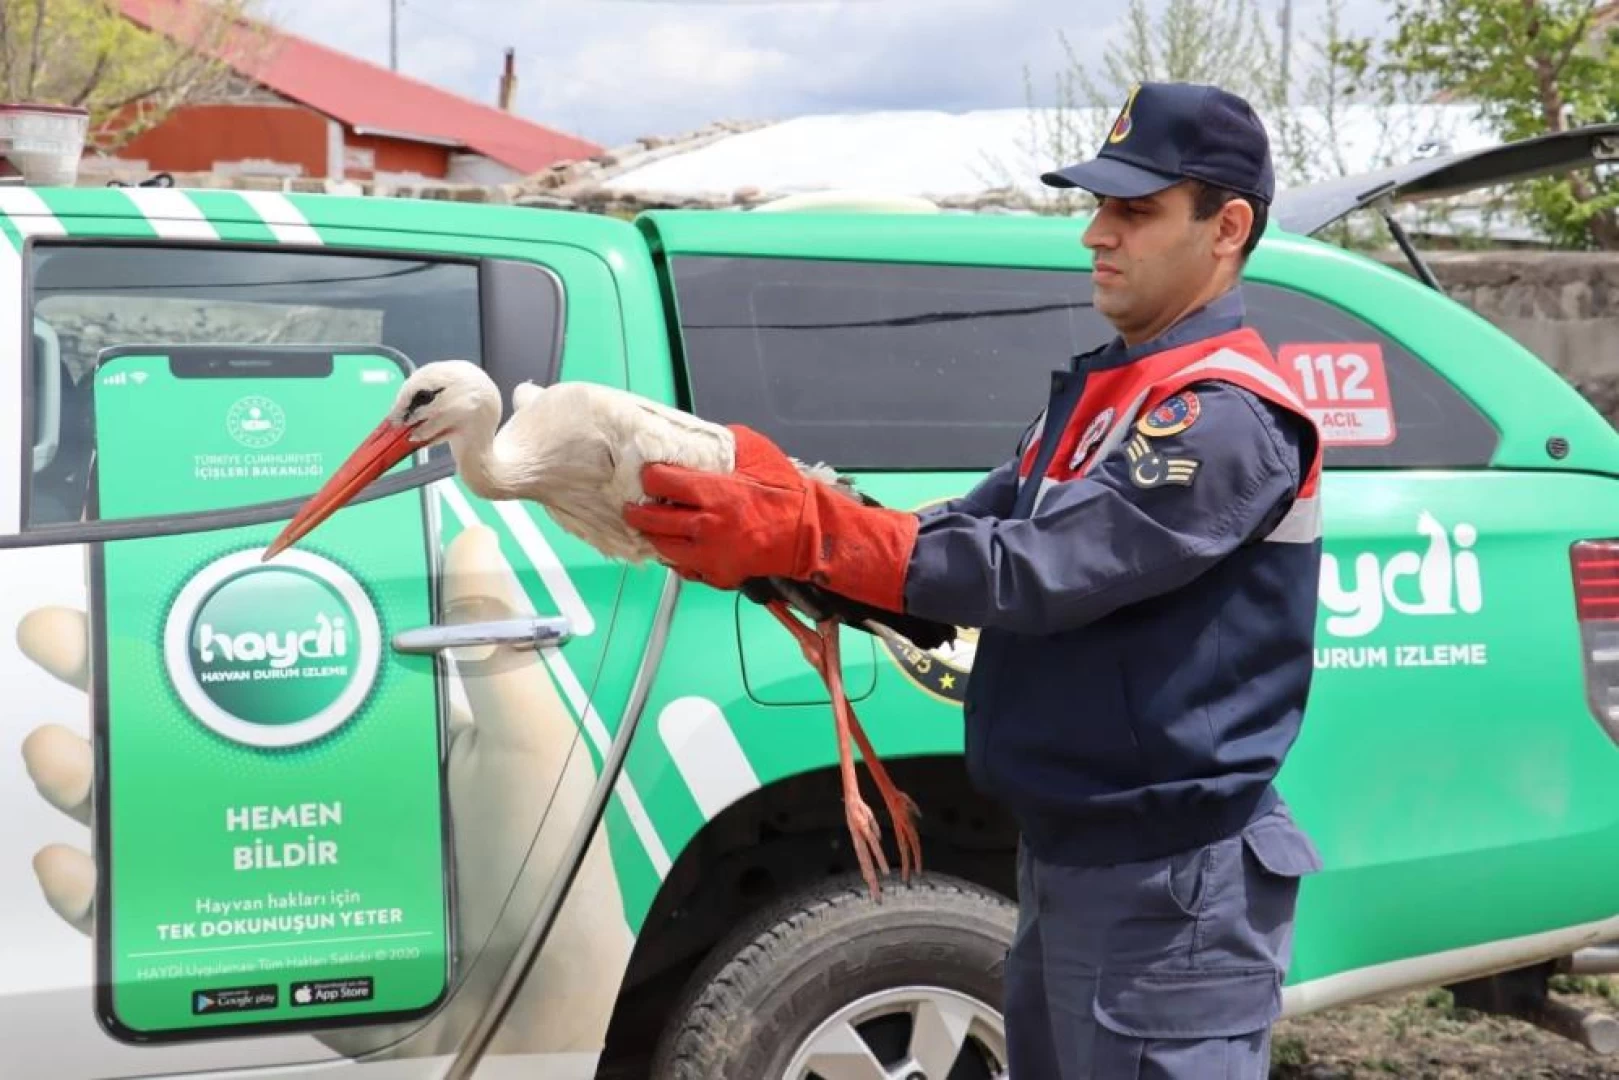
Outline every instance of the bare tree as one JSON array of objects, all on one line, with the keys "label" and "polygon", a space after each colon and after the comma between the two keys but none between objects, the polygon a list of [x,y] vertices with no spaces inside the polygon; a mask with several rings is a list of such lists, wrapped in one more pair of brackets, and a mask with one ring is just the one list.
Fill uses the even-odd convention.
[{"label": "bare tree", "polygon": [[[1033,160],[1055,163],[1079,160],[1094,153],[1132,84],[1146,79],[1214,83],[1246,97],[1261,114],[1269,131],[1280,185],[1307,183],[1378,168],[1405,158],[1427,143],[1442,144],[1447,132],[1436,120],[1419,115],[1418,97],[1398,98],[1411,87],[1384,84],[1380,98],[1356,92],[1365,61],[1342,29],[1343,0],[1323,0],[1319,18],[1302,22],[1293,38],[1288,74],[1283,74],[1279,44],[1271,30],[1272,5],[1253,0],[1167,0],[1155,17],[1146,0],[1129,0],[1119,36],[1104,50],[1097,74],[1078,56],[1067,34],[1058,34],[1067,61],[1055,74],[1047,105],[1039,105],[1027,67],[1023,73],[1029,117],[1021,151]],[[1331,230],[1332,239],[1359,247],[1387,243],[1387,234],[1375,220],[1370,229],[1341,225]],[[1084,193],[1054,190],[1034,205],[1043,212],[1068,213],[1092,203]]]},{"label": "bare tree", "polygon": [[[1077,160],[1094,152],[1132,85],[1145,80],[1189,81],[1219,84],[1250,99],[1271,124],[1289,128],[1292,120],[1276,107],[1286,102],[1286,91],[1277,72],[1277,51],[1254,0],[1167,0],[1162,13],[1154,17],[1146,0],[1131,0],[1124,16],[1122,37],[1103,53],[1100,78],[1079,58],[1067,33],[1058,33],[1066,62],[1055,75],[1050,106],[1036,107],[1032,79],[1025,67],[1025,91],[1030,109],[1023,150],[1032,157],[1056,163]],[[1090,202],[1082,192],[1056,191],[1049,194],[1042,209],[1065,213]],[[1272,130],[1280,145],[1283,132]]]},{"label": "bare tree", "polygon": [[246,91],[235,69],[261,63],[272,43],[267,23],[250,17],[260,0],[147,0],[140,8],[150,12],[154,29],[139,24],[126,15],[119,0],[0,0],[0,93],[4,100],[87,108],[92,145],[104,151],[114,150],[162,121],[177,107],[195,101],[228,100]]}]

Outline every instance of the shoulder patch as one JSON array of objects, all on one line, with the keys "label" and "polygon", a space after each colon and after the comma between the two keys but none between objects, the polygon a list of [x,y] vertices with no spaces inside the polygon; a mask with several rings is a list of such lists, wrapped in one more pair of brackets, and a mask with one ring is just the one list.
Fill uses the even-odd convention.
[{"label": "shoulder patch", "polygon": [[1152,448],[1145,438],[1138,433],[1124,446],[1129,464],[1129,476],[1135,486],[1146,489],[1154,488],[1167,484],[1190,486],[1200,466],[1200,461],[1187,457],[1168,457]]},{"label": "shoulder patch", "polygon": [[1162,437],[1180,433],[1192,426],[1200,415],[1201,407],[1198,397],[1192,390],[1186,390],[1168,398],[1138,420],[1136,427],[1138,432],[1149,437]]}]

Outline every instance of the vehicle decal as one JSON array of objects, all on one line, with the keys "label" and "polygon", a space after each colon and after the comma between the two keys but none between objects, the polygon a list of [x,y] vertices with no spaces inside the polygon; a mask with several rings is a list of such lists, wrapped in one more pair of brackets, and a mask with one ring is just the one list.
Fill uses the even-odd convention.
[{"label": "vehicle decal", "polygon": [[718,704],[702,696],[683,696],[668,703],[656,718],[659,735],[706,821],[710,821],[729,806],[761,787],[759,778],[737,738],[728,719]]},{"label": "vehicle decal", "polygon": [[[20,342],[27,316],[23,308],[23,269],[21,253],[26,238],[33,235],[60,235],[65,231],[37,191],[24,187],[0,187],[0,230],[6,239],[0,246],[0,340]],[[20,438],[12,436],[0,440],[0,520],[0,532],[13,533],[19,530],[22,498],[23,450]],[[0,350],[0,431],[22,432],[21,351],[16,349]]]},{"label": "vehicle decal", "polygon": [[1416,519],[1416,531],[1427,540],[1424,548],[1404,548],[1387,555],[1362,550],[1351,558],[1330,552],[1323,553],[1320,575],[1323,638],[1362,639],[1384,628],[1389,618],[1449,616],[1443,640],[1346,646],[1322,641],[1316,645],[1317,668],[1364,668],[1480,665],[1488,663],[1487,644],[1481,641],[1457,640],[1452,621],[1480,614],[1484,601],[1481,561],[1475,548],[1479,538],[1475,525],[1460,521],[1447,528],[1433,513],[1423,509]]},{"label": "vehicle decal", "polygon": [[883,640],[884,652],[909,679],[928,694],[944,702],[959,705],[963,703],[979,636],[978,629],[957,626],[957,642],[936,649],[920,650],[899,638]]},{"label": "vehicle decal", "polygon": [[[0,437],[0,531],[10,535],[20,529],[22,469],[22,429],[23,407],[21,351],[8,348],[0,351],[0,433],[15,432],[19,434]],[[4,236],[0,243],[0,339],[16,343],[21,340],[23,322],[21,240],[9,218],[2,218]],[[0,189],[5,194],[10,195],[24,189]]]},{"label": "vehicle decal", "polygon": [[1277,350],[1278,365],[1321,431],[1323,443],[1328,446],[1381,446],[1393,443],[1397,435],[1394,410],[1381,348],[1377,342],[1329,342],[1321,343],[1288,343]]},{"label": "vehicle decal", "polygon": [[[589,736],[597,752],[598,760],[607,754],[612,739],[568,661],[559,649],[541,649],[539,654],[566,700],[575,720]],[[660,877],[666,875],[673,863],[627,772],[620,774],[615,790],[630,821]],[[484,523],[475,511],[460,480],[441,481],[434,485],[444,504],[464,529]],[[539,615],[528,591],[520,587],[516,592],[529,601],[525,615]]]},{"label": "vehicle decal", "polygon": [[[80,215],[93,212],[144,224],[152,236],[168,239],[225,239],[317,246],[325,242],[308,209],[324,204],[277,192],[138,188],[108,188],[46,193],[58,199],[58,209]],[[550,522],[541,511],[512,504],[489,504],[488,520],[476,513],[461,484],[439,484],[441,503],[459,518],[494,529],[503,549],[514,546],[530,566],[521,568],[520,582],[535,608],[560,612],[571,620],[576,638],[594,634],[598,620],[545,535]],[[19,237],[31,232],[66,233],[44,197],[30,188],[0,190],[0,226],[11,241],[0,254],[0,288],[8,272],[14,283],[7,313],[12,321],[21,319]],[[558,690],[600,761],[612,738],[570,661],[554,649],[541,654]],[[669,851],[627,770],[616,787],[618,804],[654,876],[654,887],[672,866]],[[15,517],[18,499],[6,496],[6,484],[14,487],[21,475],[21,463],[14,458],[20,447],[10,446],[0,461],[0,495],[5,511]],[[654,896],[633,894],[625,889],[626,908],[645,912]],[[116,229],[99,220],[96,234],[129,234],[129,223]],[[0,395],[1,408],[18,408],[17,395]],[[464,698],[464,690],[452,679],[452,693]],[[127,217],[130,205],[140,212],[138,220]],[[544,598],[534,591],[541,584]]]},{"label": "vehicle decal", "polygon": [[[808,751],[815,760],[785,759],[763,729],[743,728],[720,704],[692,696],[693,686],[669,691],[676,702],[648,701],[663,737],[639,737],[617,781],[603,823],[603,868],[581,873],[603,875],[613,883],[596,885],[597,905],[621,911],[628,935],[638,934],[678,854],[704,822],[783,773],[830,763],[830,739]],[[560,701],[600,768],[629,687],[621,671],[624,660],[611,660],[597,626],[614,612],[621,585],[599,586],[601,570],[612,568],[566,535],[539,507],[484,502],[454,480],[436,484],[446,545],[467,522],[491,529],[533,611],[567,615],[577,637],[567,650],[543,650],[539,656]],[[0,226],[11,240],[11,320],[21,319],[20,261],[15,256],[22,232],[74,232],[72,221],[94,221],[84,231],[111,237],[201,239],[311,247],[329,242],[325,229],[355,227],[369,231],[413,228],[407,211],[395,222],[373,205],[358,208],[315,197],[277,192],[111,188],[15,193],[0,209],[32,214],[14,225],[0,214]],[[601,977],[614,983],[622,975],[620,958],[610,949],[596,958]],[[448,685],[449,699],[467,709],[467,692],[452,663]],[[19,461],[8,468],[2,455],[0,465],[13,485],[22,473]],[[884,721],[880,716],[870,726],[875,739]],[[592,1029],[592,1017],[579,1015],[578,1024]],[[590,576],[576,576],[579,559]],[[0,395],[14,409],[14,395]],[[16,498],[3,504],[15,511]]]},{"label": "vehicle decal", "polygon": [[192,239],[217,240],[220,235],[185,191],[178,189],[128,187],[116,189],[132,202],[152,227],[157,236],[164,239]]},{"label": "vehicle decal", "polygon": [[281,192],[243,190],[233,193],[257,213],[278,242],[291,245],[320,245],[322,241],[319,235],[296,205]]},{"label": "vehicle decal", "polygon": [[[577,638],[595,633],[595,616],[544,533],[550,522],[541,510],[510,503],[488,503],[494,519],[486,521],[472,509],[475,500],[459,481],[436,485],[446,508],[461,521],[475,521],[495,530],[503,549],[515,544],[543,584],[544,598],[535,593],[530,580],[520,580],[521,590],[535,609],[542,607],[568,617]],[[331,206],[327,203],[275,192],[234,192],[259,217],[279,242],[320,246],[324,241],[307,208]],[[615,788],[617,801],[653,874],[654,887],[667,875],[673,860],[627,768]],[[541,656],[578,725],[589,737],[600,761],[610,743],[610,735],[568,659],[559,650],[542,650]],[[615,851],[616,872],[625,883],[623,891],[627,917],[638,927],[637,913],[649,910],[654,895],[641,895],[628,886],[632,876]]]},{"label": "vehicle decal", "polygon": [[587,636],[595,631],[595,623],[590,611],[563,566],[537,526],[530,510],[513,502],[497,502],[492,505],[551,593],[551,597],[572,625],[576,636]]}]

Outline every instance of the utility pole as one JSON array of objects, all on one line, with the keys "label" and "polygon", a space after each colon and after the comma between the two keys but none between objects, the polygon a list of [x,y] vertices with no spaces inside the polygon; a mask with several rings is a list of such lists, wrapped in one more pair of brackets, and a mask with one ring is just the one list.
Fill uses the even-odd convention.
[{"label": "utility pole", "polygon": [[397,71],[398,31],[398,0],[389,0],[390,11],[389,44],[390,70]]},{"label": "utility pole", "polygon": [[1290,69],[1290,58],[1292,31],[1292,0],[1282,0],[1278,21],[1281,30],[1280,71],[1284,102],[1289,102],[1291,98]]}]

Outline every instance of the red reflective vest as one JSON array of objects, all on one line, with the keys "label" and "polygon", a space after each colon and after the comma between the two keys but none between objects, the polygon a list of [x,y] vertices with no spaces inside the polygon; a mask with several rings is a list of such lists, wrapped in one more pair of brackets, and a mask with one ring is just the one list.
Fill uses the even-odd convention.
[{"label": "red reflective vest", "polygon": [[[1317,433],[1316,446],[1307,465],[1293,509],[1266,539],[1281,542],[1310,542],[1320,536],[1319,482],[1322,456],[1315,422],[1279,371],[1270,350],[1253,328],[1244,327],[1138,359],[1130,364],[1091,373],[1041,480],[1041,496],[1052,484],[1088,474],[1097,462],[1119,449],[1140,417],[1153,414],[1188,386],[1196,382],[1217,381],[1229,382],[1303,418]],[[1039,451],[1046,419],[1042,412],[1027,438],[1019,469],[1020,486],[1031,477]],[[1178,417],[1172,408],[1162,413],[1160,429],[1167,434],[1178,424],[1189,426],[1195,417]]]}]

